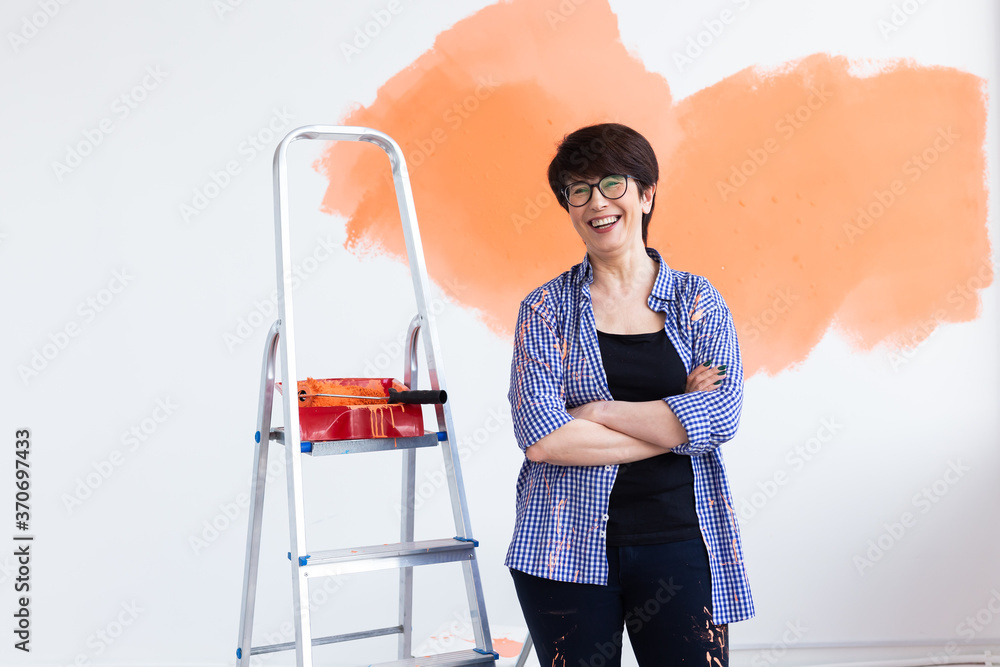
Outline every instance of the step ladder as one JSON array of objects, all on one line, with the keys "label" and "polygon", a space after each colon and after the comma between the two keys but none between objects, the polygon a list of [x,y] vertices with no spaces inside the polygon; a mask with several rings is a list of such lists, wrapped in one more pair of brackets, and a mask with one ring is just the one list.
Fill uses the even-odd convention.
[{"label": "step ladder", "polygon": [[[390,634],[398,634],[398,660],[379,665],[405,667],[430,666],[451,667],[493,664],[499,656],[493,651],[475,549],[479,544],[473,538],[449,404],[436,404],[437,431],[415,437],[316,442],[301,442],[297,391],[297,373],[294,344],[291,265],[286,156],[289,145],[296,140],[357,141],[372,143],[388,153],[418,309],[407,330],[403,384],[416,389],[418,339],[423,341],[430,385],[434,391],[446,390],[437,334],[427,308],[428,280],[407,169],[401,149],[392,138],[379,131],[361,127],[313,125],[294,130],[279,143],[274,156],[274,190],[279,318],[268,332],[263,358],[246,553],[236,667],[249,665],[251,656],[295,649],[297,667],[312,667],[312,647]],[[304,456],[338,455],[397,449],[403,454],[400,543],[322,551],[306,549],[301,463]],[[252,632],[269,442],[284,446],[288,499],[291,573],[295,642],[252,647]],[[313,578],[392,568],[399,569],[398,625],[314,639],[310,623],[308,583]],[[413,566],[452,562],[461,561],[476,648],[414,659],[412,653]],[[414,541],[414,515],[416,448],[440,446],[447,475],[456,535],[445,539]],[[270,428],[275,385],[275,361],[280,346],[282,372],[284,428]]]}]

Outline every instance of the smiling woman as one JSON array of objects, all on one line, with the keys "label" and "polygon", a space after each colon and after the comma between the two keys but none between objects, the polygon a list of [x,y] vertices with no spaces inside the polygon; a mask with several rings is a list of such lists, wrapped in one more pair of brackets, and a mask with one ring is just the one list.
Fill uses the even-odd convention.
[{"label": "smiling woman", "polygon": [[673,664],[709,659],[720,666],[728,664],[728,623],[752,617],[753,610],[732,503],[719,446],[735,435],[742,404],[743,366],[730,312],[721,296],[703,277],[672,269],[646,243],[659,174],[655,154],[644,136],[620,124],[585,127],[565,137],[548,169],[549,184],[586,247],[584,261],[530,293],[521,304],[515,336],[509,395],[516,438],[526,457],[518,478],[515,532],[506,559],[541,663],[589,664],[598,653],[610,664],[619,664],[625,628],[640,665],[658,665],[669,652]]}]

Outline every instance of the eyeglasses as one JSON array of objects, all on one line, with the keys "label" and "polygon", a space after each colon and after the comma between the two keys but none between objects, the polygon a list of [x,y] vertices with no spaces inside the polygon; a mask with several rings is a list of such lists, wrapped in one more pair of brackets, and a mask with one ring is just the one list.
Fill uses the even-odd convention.
[{"label": "eyeglasses", "polygon": [[590,184],[582,181],[569,184],[562,191],[564,197],[569,204],[574,207],[580,207],[586,205],[590,200],[595,186],[607,200],[619,199],[626,194],[628,179],[634,179],[634,177],[627,175],[613,174],[604,177],[598,183]]}]

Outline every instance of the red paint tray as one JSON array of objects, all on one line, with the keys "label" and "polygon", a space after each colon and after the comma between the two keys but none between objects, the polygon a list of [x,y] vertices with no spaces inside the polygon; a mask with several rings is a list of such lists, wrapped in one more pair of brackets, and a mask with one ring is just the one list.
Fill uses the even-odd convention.
[{"label": "red paint tray", "polygon": [[[416,404],[388,403],[384,401],[366,401],[365,404],[306,407],[299,407],[300,435],[302,441],[315,442],[321,441],[413,437],[424,435],[422,412],[421,406]],[[373,381],[380,382],[386,396],[390,387],[402,392],[407,389],[402,383],[390,378],[333,378],[320,381],[369,387]],[[275,384],[280,394],[282,390],[280,382]]]}]

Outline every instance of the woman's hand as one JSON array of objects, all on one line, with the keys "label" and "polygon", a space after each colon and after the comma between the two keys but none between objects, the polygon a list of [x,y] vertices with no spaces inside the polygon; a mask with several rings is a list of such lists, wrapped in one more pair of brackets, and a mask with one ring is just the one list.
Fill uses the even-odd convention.
[{"label": "woman's hand", "polygon": [[689,375],[687,379],[685,394],[697,391],[711,391],[719,388],[725,378],[727,370],[725,365],[716,366],[710,361],[696,367]]}]

